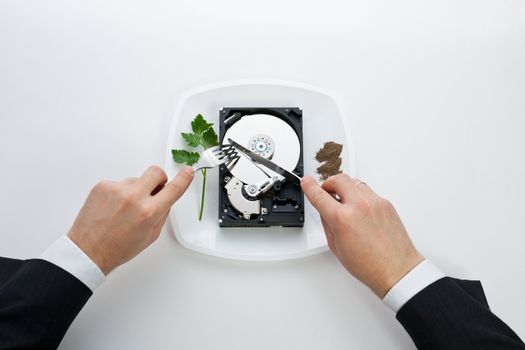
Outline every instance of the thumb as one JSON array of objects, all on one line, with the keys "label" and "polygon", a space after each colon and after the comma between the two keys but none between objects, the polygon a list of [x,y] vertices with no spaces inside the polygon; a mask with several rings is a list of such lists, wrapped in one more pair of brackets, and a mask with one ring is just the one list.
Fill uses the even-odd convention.
[{"label": "thumb", "polygon": [[337,209],[340,203],[335,200],[332,196],[321,187],[313,177],[309,176],[304,176],[301,181],[301,187],[306,196],[311,203],[323,217],[329,218],[333,212]]},{"label": "thumb", "polygon": [[173,180],[165,184],[165,185],[156,195],[158,201],[163,208],[161,209],[169,209],[185,192],[193,180],[194,176],[194,171],[192,167],[185,167],[180,170]]}]

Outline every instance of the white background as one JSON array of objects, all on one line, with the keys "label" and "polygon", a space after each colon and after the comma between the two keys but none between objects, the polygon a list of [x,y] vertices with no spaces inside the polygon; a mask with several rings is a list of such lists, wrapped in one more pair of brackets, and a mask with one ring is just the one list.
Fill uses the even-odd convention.
[{"label": "white background", "polygon": [[[269,78],[299,81],[332,89],[344,97],[354,140],[360,177],[395,204],[419,250],[452,276],[482,280],[491,306],[519,334],[525,337],[525,264],[523,260],[525,207],[525,3],[521,0],[359,1],[185,1],[46,1],[0,0],[0,255],[21,258],[35,257],[69,228],[92,185],[103,178],[116,179],[139,175],[151,163],[163,164],[167,132],[178,96],[188,88],[217,81],[247,78]],[[294,261],[275,263],[241,263],[212,258],[185,250],[166,233],[144,254],[111,274],[106,283],[95,293],[68,332],[61,349],[407,349],[412,343],[392,314],[367,289],[351,278],[329,253]]]}]

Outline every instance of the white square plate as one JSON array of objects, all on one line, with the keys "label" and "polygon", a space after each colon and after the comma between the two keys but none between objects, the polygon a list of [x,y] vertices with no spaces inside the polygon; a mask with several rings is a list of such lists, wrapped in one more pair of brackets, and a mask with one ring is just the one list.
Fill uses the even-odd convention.
[{"label": "white square plate", "polygon": [[[333,94],[323,89],[299,83],[270,80],[242,80],[215,84],[197,88],[184,94],[177,106],[170,130],[167,146],[165,169],[171,179],[181,167],[172,161],[171,148],[187,148],[179,133],[191,130],[191,121],[197,114],[201,114],[209,121],[214,123],[215,130],[218,132],[219,107],[303,107],[303,146],[305,175],[314,175],[318,164],[314,157],[325,141],[333,141],[344,144],[342,168],[347,173],[355,175],[355,163],[353,149],[348,128],[340,106]],[[277,227],[259,228],[220,228],[218,222],[218,169],[208,170],[206,197],[203,218],[199,223],[198,216],[202,179],[200,172],[195,174],[195,179],[188,191],[173,207],[169,219],[174,231],[176,239],[186,248],[210,255],[239,260],[263,261],[291,259],[315,254],[327,250],[327,245],[319,215],[306,199],[304,228]]]}]

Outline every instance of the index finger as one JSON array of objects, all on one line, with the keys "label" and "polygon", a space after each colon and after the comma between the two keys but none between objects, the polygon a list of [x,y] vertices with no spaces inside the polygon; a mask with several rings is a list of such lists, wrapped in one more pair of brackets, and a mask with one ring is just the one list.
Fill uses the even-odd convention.
[{"label": "index finger", "polygon": [[306,176],[301,179],[301,187],[307,198],[318,211],[322,217],[330,218],[334,212],[341,204],[320,186],[312,177]]},{"label": "index finger", "polygon": [[193,179],[194,171],[192,167],[185,167],[176,175],[174,179],[164,185],[164,186],[153,198],[160,206],[159,210],[166,210],[170,208],[184,193],[187,189],[191,183]]},{"label": "index finger", "polygon": [[322,188],[328,192],[336,194],[341,198],[341,202],[343,203],[347,202],[353,198],[356,192],[356,185],[354,180],[349,176],[345,174],[339,174],[330,177],[322,184]]},{"label": "index finger", "polygon": [[165,184],[167,180],[167,176],[165,172],[160,167],[156,166],[150,166],[142,175],[142,176],[133,183],[136,188],[140,191],[144,193],[150,194],[155,191],[156,188]]}]

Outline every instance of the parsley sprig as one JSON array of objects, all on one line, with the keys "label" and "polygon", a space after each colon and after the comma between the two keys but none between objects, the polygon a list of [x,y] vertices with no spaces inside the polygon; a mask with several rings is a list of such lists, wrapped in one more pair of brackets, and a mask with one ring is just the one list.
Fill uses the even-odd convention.
[{"label": "parsley sprig", "polygon": [[[182,137],[190,147],[195,148],[201,147],[205,150],[211,147],[218,145],[218,137],[213,128],[213,123],[207,122],[201,114],[198,114],[191,123],[192,132],[187,133],[183,132],[181,133]],[[198,152],[194,152],[183,149],[172,149],[172,156],[175,162],[181,164],[185,164],[190,166],[198,162],[200,156]],[[200,169],[203,176],[200,211],[199,212],[199,220],[202,220],[205,196],[206,184],[206,169]]]}]

